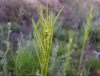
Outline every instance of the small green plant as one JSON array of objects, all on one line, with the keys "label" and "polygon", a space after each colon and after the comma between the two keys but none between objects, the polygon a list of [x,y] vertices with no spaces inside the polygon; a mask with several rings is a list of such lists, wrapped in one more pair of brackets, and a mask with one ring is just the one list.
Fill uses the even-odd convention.
[{"label": "small green plant", "polygon": [[86,62],[86,69],[87,71],[89,67],[90,69],[89,70],[93,71],[97,71],[100,70],[100,61],[98,59],[91,56],[90,56]]},{"label": "small green plant", "polygon": [[43,76],[47,76],[48,69],[48,65],[49,61],[51,48],[52,44],[53,33],[53,29],[58,17],[59,17],[60,14],[63,8],[62,8],[58,14],[53,21],[53,13],[51,10],[49,14],[48,9],[48,4],[46,4],[46,9],[45,7],[46,15],[45,14],[46,17],[43,16],[43,10],[41,6],[41,4],[39,4],[39,11],[40,17],[37,23],[36,22],[36,25],[34,21],[32,21],[34,29],[34,37],[35,37],[33,41],[34,48],[35,48],[38,59],[40,64],[40,70],[41,68],[40,72],[41,71],[40,75]]},{"label": "small green plant", "polygon": [[11,24],[10,27],[8,22],[8,24],[6,23],[0,23],[0,50],[4,51],[5,49],[6,51],[7,46],[6,42],[7,44],[7,37],[9,30],[9,26],[11,30]]},{"label": "small green plant", "polygon": [[2,73],[1,71],[2,74],[0,75],[7,76],[8,73],[7,68],[7,56],[9,49],[10,44],[9,39],[9,37],[11,30],[10,31],[11,23],[8,23],[7,28],[8,28],[7,39],[5,42],[6,46],[6,51],[2,50],[4,51],[0,50],[0,57],[2,57],[1,61],[0,62],[1,66],[2,64]]},{"label": "small green plant", "polygon": [[25,43],[20,41],[19,42],[18,46],[19,44],[19,46],[16,56],[13,52],[12,55],[12,60],[14,63],[14,65],[10,65],[11,64],[10,61],[8,66],[11,67],[13,66],[14,71],[16,76],[28,76],[35,75],[36,69],[41,69],[39,67],[39,63],[37,59],[37,57],[34,52],[33,50],[32,43],[30,40],[27,40]]},{"label": "small green plant", "polygon": [[82,41],[83,35],[82,35],[84,31],[84,30],[82,26],[79,30],[77,27],[77,30],[72,30],[73,34],[73,48],[77,50],[78,50],[82,48],[82,44],[83,42]]},{"label": "small green plant", "polygon": [[38,63],[36,56],[32,54],[33,53],[29,50],[30,51],[26,50],[22,50],[20,51],[19,52],[17,56],[16,56],[15,60],[14,64],[15,63],[16,72],[16,76],[25,76],[34,75],[35,74],[35,70],[40,67],[37,66],[39,66]]},{"label": "small green plant", "polygon": [[89,32],[90,26],[92,15],[93,7],[91,7],[89,13],[89,15],[87,17],[87,21],[85,26],[84,27],[84,36],[83,41],[82,50],[81,54],[80,59],[78,70],[78,76],[80,76],[81,65],[82,63],[84,53],[84,49],[86,44],[86,40],[87,42]]}]

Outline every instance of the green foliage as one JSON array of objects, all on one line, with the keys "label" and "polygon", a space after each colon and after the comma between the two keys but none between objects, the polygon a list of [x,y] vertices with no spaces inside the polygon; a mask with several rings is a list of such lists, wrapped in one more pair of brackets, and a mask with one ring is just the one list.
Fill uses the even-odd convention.
[{"label": "green foliage", "polygon": [[29,40],[25,41],[25,42],[24,44],[24,39],[23,42],[19,41],[19,48],[17,52],[17,55],[13,55],[12,57],[14,62],[15,67],[14,67],[16,74],[16,76],[26,76],[35,75],[36,69],[39,69],[39,63],[37,57],[34,53],[32,45],[32,42]]},{"label": "green foliage", "polygon": [[96,48],[99,52],[100,46],[100,25],[96,26],[92,24],[90,25],[92,25],[90,29],[89,40],[90,38],[90,43],[95,45],[95,50]]},{"label": "green foliage", "polygon": [[11,29],[14,31],[19,32],[20,28],[20,24],[19,24],[15,22],[14,21],[11,25]]},{"label": "green foliage", "polygon": [[100,31],[99,33],[100,29],[100,26],[95,26],[92,24],[90,25],[92,25],[90,29],[90,37],[93,43],[94,42],[99,41]]},{"label": "green foliage", "polygon": [[12,73],[10,74],[14,73],[15,68],[15,64],[13,58],[9,58],[11,59],[7,59],[7,67],[8,73]]},{"label": "green foliage", "polygon": [[7,26],[9,25],[3,23],[1,24],[0,25],[0,49],[3,50],[7,50],[5,49],[6,47],[6,43],[5,43],[7,39],[7,35],[9,30],[8,30]]},{"label": "green foliage", "polygon": [[88,70],[87,68],[83,74],[83,76],[88,76],[90,68],[88,68]]},{"label": "green foliage", "polygon": [[[59,70],[62,70],[60,68],[61,65],[60,65],[60,60],[58,59],[57,53],[59,49],[59,43],[57,39],[55,39],[55,43],[53,43],[53,46],[51,51],[50,61],[49,62],[48,76],[53,76],[54,75],[54,76],[58,76],[57,73],[59,72]],[[59,65],[60,65],[60,66]],[[58,66],[59,66],[59,67]]]},{"label": "green foliage", "polygon": [[7,69],[7,57],[10,45],[9,39],[10,31],[11,33],[10,26],[11,28],[11,23],[8,23],[7,27],[8,31],[6,41],[5,42],[6,48],[5,52],[4,50],[0,50],[0,57],[2,58],[0,62],[1,68],[2,66],[1,75],[6,76],[7,76],[7,72],[8,74]]},{"label": "green foliage", "polygon": [[[66,29],[62,27],[63,23],[62,21],[57,21],[56,25],[55,23],[54,32],[54,37],[60,40],[61,41],[68,41],[68,36],[69,32],[68,34],[69,30],[69,29],[66,28]],[[58,31],[59,31],[59,32],[58,33]]]},{"label": "green foliage", "polygon": [[88,70],[88,69],[92,71],[95,71],[100,70],[100,61],[98,59],[91,56],[90,56],[86,62],[86,70]]},{"label": "green foliage", "polygon": [[58,44],[59,42],[58,52],[57,50],[57,55],[58,57],[64,54],[65,52],[66,54],[67,46],[66,48],[67,44],[65,42],[59,41]]},{"label": "green foliage", "polygon": [[35,55],[33,56],[32,52],[29,50],[21,50],[17,53],[19,54],[15,57],[14,61],[16,70],[17,76],[25,76],[34,75],[37,68],[39,68],[39,65],[37,59]]},{"label": "green foliage", "polygon": [[82,28],[74,30],[72,30],[73,34],[73,45],[72,43],[73,48],[77,50],[82,48],[83,40],[82,42],[83,36],[83,31],[84,33],[83,26]]}]

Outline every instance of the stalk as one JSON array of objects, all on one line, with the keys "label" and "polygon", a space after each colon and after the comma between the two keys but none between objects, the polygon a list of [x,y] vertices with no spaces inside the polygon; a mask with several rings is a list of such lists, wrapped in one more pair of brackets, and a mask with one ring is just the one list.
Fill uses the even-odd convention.
[{"label": "stalk", "polygon": [[92,16],[93,7],[91,7],[89,13],[89,15],[87,17],[87,21],[85,26],[84,27],[84,37],[83,41],[82,50],[81,54],[80,59],[78,70],[78,75],[76,76],[80,76],[80,72],[82,63],[83,56],[84,54],[84,50],[86,43],[86,42],[88,38],[90,25],[91,20]]},{"label": "stalk", "polygon": [[[33,45],[35,49],[37,55],[40,65],[40,72],[41,70],[40,76],[47,76],[48,68],[49,64],[47,63],[49,63],[51,48],[52,44],[53,32],[53,28],[61,12],[63,8],[62,6],[62,8],[58,14],[55,18],[53,22],[53,12],[50,12],[49,14],[48,5],[47,3],[45,9],[46,13],[46,17],[43,16],[43,9],[40,3],[39,4],[39,11],[40,17],[37,23],[35,24],[34,20],[32,20],[34,31],[34,36]],[[37,44],[39,45],[36,45]]]}]

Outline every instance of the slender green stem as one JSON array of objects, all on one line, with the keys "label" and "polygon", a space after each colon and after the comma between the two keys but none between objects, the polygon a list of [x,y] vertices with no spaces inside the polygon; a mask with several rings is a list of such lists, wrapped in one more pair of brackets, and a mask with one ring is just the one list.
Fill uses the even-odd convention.
[{"label": "slender green stem", "polygon": [[11,24],[8,25],[8,29],[7,40],[7,48],[5,53],[5,57],[7,55],[9,48],[10,43],[9,42],[9,35],[11,31],[10,32]]},{"label": "slender green stem", "polygon": [[83,44],[81,55],[79,65],[78,72],[78,76],[80,76],[80,71],[83,58],[85,45],[86,43],[86,41],[84,41]]},{"label": "slender green stem", "polygon": [[40,59],[38,51],[34,42],[34,41],[33,39],[33,43],[37,56],[40,64],[41,66],[41,59]]},{"label": "slender green stem", "polygon": [[84,37],[83,41],[82,50],[81,54],[80,59],[78,70],[78,72],[77,76],[80,76],[80,72],[82,63],[84,53],[84,49],[86,44],[86,42],[88,38],[89,31],[90,25],[90,23],[92,16],[93,7],[91,7],[89,13],[89,15],[87,17],[87,22],[85,26],[84,27]]},{"label": "slender green stem", "polygon": [[6,44],[7,45],[7,49],[6,49],[3,59],[4,57],[4,62],[3,66],[4,76],[7,76],[7,68],[6,70],[7,66],[7,61],[6,63],[7,58],[6,58],[9,48],[10,43],[9,42],[9,35],[11,31],[10,32],[11,24],[12,23],[8,23],[8,31]]},{"label": "slender green stem", "polygon": [[66,58],[64,66],[64,72],[63,76],[66,76],[66,72],[68,64],[70,52],[71,51],[72,39],[73,41],[72,36],[72,32],[70,30],[69,37],[68,48],[66,54]]}]

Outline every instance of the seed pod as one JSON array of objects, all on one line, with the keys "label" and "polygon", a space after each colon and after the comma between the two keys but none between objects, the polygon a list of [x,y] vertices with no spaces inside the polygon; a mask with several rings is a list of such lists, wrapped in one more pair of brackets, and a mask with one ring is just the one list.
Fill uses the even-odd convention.
[{"label": "seed pod", "polygon": [[45,30],[44,33],[44,34],[46,38],[49,34],[48,30]]}]

